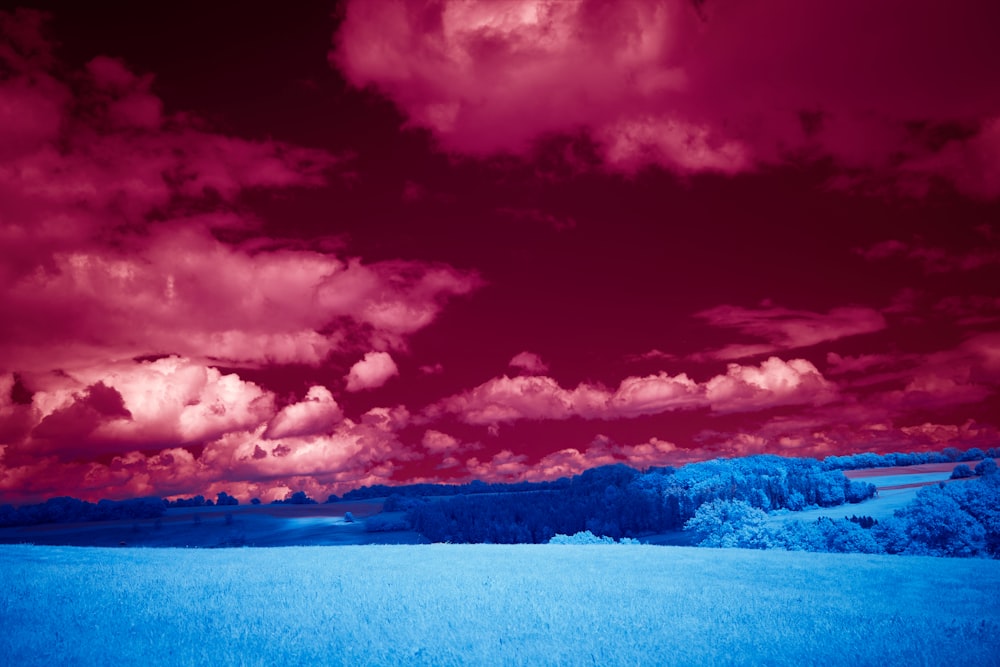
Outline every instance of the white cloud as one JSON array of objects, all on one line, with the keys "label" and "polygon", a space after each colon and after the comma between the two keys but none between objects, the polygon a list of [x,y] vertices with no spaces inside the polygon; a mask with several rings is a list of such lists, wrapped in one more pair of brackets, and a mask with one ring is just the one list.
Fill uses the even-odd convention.
[{"label": "white cloud", "polygon": [[347,382],[346,390],[352,392],[381,387],[393,376],[398,375],[398,369],[391,356],[385,352],[370,352],[365,354],[364,358],[353,365],[345,378]]}]

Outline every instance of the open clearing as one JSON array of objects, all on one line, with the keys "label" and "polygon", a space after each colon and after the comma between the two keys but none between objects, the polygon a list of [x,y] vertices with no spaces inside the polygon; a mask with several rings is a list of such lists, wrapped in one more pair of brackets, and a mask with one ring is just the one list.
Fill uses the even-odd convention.
[{"label": "open clearing", "polygon": [[998,665],[1000,661],[995,642],[1000,630],[1000,562],[993,561],[637,546],[487,545],[427,545],[195,550],[1,546],[0,560],[0,653],[10,665],[584,665],[712,665],[735,664],[812,665]]}]

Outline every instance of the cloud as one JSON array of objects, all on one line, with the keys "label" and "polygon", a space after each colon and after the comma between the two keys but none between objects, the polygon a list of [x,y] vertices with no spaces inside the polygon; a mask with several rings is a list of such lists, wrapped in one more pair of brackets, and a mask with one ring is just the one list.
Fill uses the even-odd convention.
[{"label": "cloud", "polygon": [[539,375],[548,371],[548,367],[538,354],[525,351],[514,356],[509,363],[510,367],[519,369],[531,375]]},{"label": "cloud", "polygon": [[991,332],[973,335],[955,348],[934,353],[919,359],[907,373],[900,375],[899,379],[906,384],[900,389],[886,392],[878,398],[879,402],[896,413],[978,403],[991,396],[995,396],[1000,383],[1000,334]]},{"label": "cloud", "polygon": [[346,388],[350,393],[379,387],[383,385],[392,377],[398,374],[398,370],[391,356],[385,352],[370,352],[365,354],[364,358],[353,365],[345,378],[347,382]]},{"label": "cloud", "polygon": [[743,334],[767,341],[763,343],[734,344],[701,355],[710,358],[729,360],[770,353],[781,350],[802,348],[851,336],[876,332],[886,328],[885,319],[877,310],[863,307],[841,307],[822,313],[769,306],[753,309],[724,305],[698,312],[697,316],[716,326],[736,329]]},{"label": "cloud", "polygon": [[523,376],[511,378],[505,376],[493,379],[466,392],[445,399],[431,409],[432,414],[438,412],[450,412],[458,415],[463,421],[473,424],[494,424],[525,419],[567,419],[575,415],[593,414],[601,411],[609,396],[605,389],[588,385],[581,385],[573,390],[563,389],[554,379],[543,376]]},{"label": "cloud", "polygon": [[[50,268],[21,275],[0,289],[0,304],[23,315],[0,324],[0,348],[8,359],[18,359],[20,369],[98,362],[105,358],[133,357],[153,353],[173,353],[241,364],[298,363],[317,365],[342,347],[345,337],[400,347],[408,335],[432,323],[449,296],[467,293],[479,284],[474,275],[418,262],[386,262],[366,265],[357,260],[343,261],[329,254],[278,248],[261,251],[250,246],[236,247],[218,241],[201,220],[176,220],[171,228],[155,227],[141,238],[122,238],[123,248],[87,247],[61,250],[39,260]],[[58,333],[47,324],[57,318],[66,323]]]},{"label": "cloud", "polygon": [[673,464],[686,459],[685,452],[672,443],[655,437],[635,445],[619,445],[606,436],[598,435],[588,447],[580,449],[576,448],[568,448],[545,455],[538,463],[525,472],[525,478],[530,481],[542,481],[577,475],[591,468],[618,463],[622,463],[638,469],[644,469],[651,466]]},{"label": "cloud", "polygon": [[865,248],[859,248],[854,251],[869,261],[880,261],[896,258],[902,258],[918,263],[927,274],[946,273],[960,271],[972,271],[995,265],[1000,264],[1000,249],[981,247],[963,252],[957,252],[921,243],[907,243],[896,240],[887,240]]},{"label": "cloud", "polygon": [[706,406],[704,389],[685,374],[674,376],[662,373],[641,377],[627,377],[620,384],[618,390],[606,401],[607,415],[603,418],[624,417],[634,417],[647,414],[654,414],[679,409]]},{"label": "cloud", "polygon": [[454,450],[459,446],[459,441],[455,438],[447,434],[437,430],[429,429],[424,434],[422,441],[424,448],[433,453],[446,453]]},{"label": "cloud", "polygon": [[939,151],[917,157],[907,163],[904,167],[912,173],[943,176],[953,181],[959,190],[971,196],[986,199],[1000,198],[1000,113],[980,122],[976,131],[971,137],[949,141]]},{"label": "cloud", "polygon": [[524,481],[526,474],[531,467],[527,462],[528,456],[521,454],[515,454],[510,450],[502,450],[489,461],[481,461],[475,457],[466,460],[466,467],[473,479],[486,480],[494,482],[513,482]]},{"label": "cloud", "polygon": [[725,413],[751,411],[783,405],[800,405],[805,404],[818,405],[831,402],[837,397],[836,386],[825,379],[812,363],[803,359],[793,359],[787,362],[771,356],[757,367],[742,366],[737,364],[729,364],[726,374],[714,377],[705,384],[706,398],[714,411]]},{"label": "cloud", "polygon": [[625,361],[632,363],[634,362],[651,361],[662,361],[660,360],[672,361],[677,359],[676,355],[664,352],[655,348],[644,353],[638,354],[630,354],[625,357]]},{"label": "cloud", "polygon": [[852,357],[830,352],[826,357],[828,368],[827,373],[831,375],[856,374],[866,372],[876,368],[897,365],[904,360],[897,356],[881,354],[865,354]]},{"label": "cloud", "polygon": [[[289,489],[307,489],[312,497],[340,494],[362,485],[387,483],[398,465],[423,456],[400,441],[398,432],[408,424],[408,414],[404,408],[372,408],[358,420],[342,419],[320,431],[317,419],[331,417],[330,400],[323,388],[313,387],[304,400],[289,407],[302,409],[275,411],[271,395],[263,393],[264,400],[246,401],[261,389],[232,375],[226,376],[176,361],[174,390],[163,393],[163,383],[146,384],[147,393],[121,390],[124,411],[114,404],[111,388],[64,393],[63,401],[55,390],[40,391],[39,416],[49,403],[58,406],[48,414],[95,399],[108,414],[92,432],[57,449],[45,449],[39,440],[15,443],[0,452],[0,494],[26,503],[73,488],[75,496],[91,500],[149,495],[188,495],[214,490],[240,494],[243,501],[254,495],[267,499],[283,498]],[[108,454],[93,460],[96,438],[107,437],[108,427],[125,420],[125,409],[133,413],[126,439],[140,434],[135,442],[104,450]],[[196,447],[162,446],[158,442],[179,442],[178,432],[195,425]],[[203,412],[213,413],[218,429],[204,429]],[[84,413],[82,423],[89,429],[93,421]],[[71,429],[58,435],[78,433],[81,429]],[[208,383],[199,387],[199,376]],[[143,375],[140,368],[132,376]]]},{"label": "cloud", "polygon": [[[189,113],[166,114],[151,89],[152,75],[134,74],[122,61],[98,55],[79,73],[57,64],[41,32],[42,17],[29,11],[2,15],[0,26],[15,45],[0,52],[0,209],[0,310],[19,314],[0,321],[0,365],[6,371],[43,372],[153,355],[174,355],[236,366],[296,363],[319,366],[333,354],[356,354],[364,348],[404,348],[408,336],[433,322],[450,297],[471,292],[481,283],[477,275],[441,264],[400,260],[371,263],[256,237],[260,224],[237,202],[242,193],[259,188],[313,187],[324,184],[340,158],[327,152],[270,140],[254,141],[218,134]],[[224,243],[219,237],[238,230],[242,243]]]},{"label": "cloud", "polygon": [[620,445],[605,435],[597,435],[587,447],[570,447],[551,452],[532,462],[527,454],[517,454],[508,449],[501,450],[486,462],[474,457],[465,462],[468,478],[491,482],[544,481],[573,476],[595,467],[623,463],[642,470],[655,465],[677,464],[697,460],[696,456],[670,442],[656,438],[634,445]]},{"label": "cloud", "polygon": [[829,159],[855,184],[887,179],[898,182],[897,191],[925,192],[932,177],[945,177],[966,194],[979,197],[1000,196],[1000,93],[988,83],[1000,79],[1000,63],[989,27],[1000,20],[997,9],[980,4],[956,9],[930,0],[893,0],[863,6],[827,1],[802,6],[792,0],[698,3],[687,0],[650,0],[621,3],[523,1],[496,3],[398,1],[377,3],[350,1],[330,59],[354,85],[376,87],[398,105],[413,124],[429,128],[446,150],[480,156],[503,152],[527,154],[536,142],[557,135],[588,135],[606,167],[627,172],[653,164],[681,174],[704,172],[739,173],[774,164]]},{"label": "cloud", "polygon": [[946,297],[934,304],[934,311],[948,317],[953,321],[962,326],[969,326],[987,324],[993,324],[1000,321],[1000,297],[996,296],[972,295]]},{"label": "cloud", "polygon": [[170,357],[148,362],[122,362],[104,367],[79,370],[72,374],[58,373],[34,378],[39,388],[34,393],[31,407],[35,423],[29,440],[14,444],[18,452],[59,452],[71,458],[116,451],[202,443],[229,431],[253,428],[274,416],[274,395],[253,383],[184,358]]},{"label": "cloud", "polygon": [[555,379],[544,376],[501,377],[492,379],[470,390],[447,398],[430,407],[427,413],[433,417],[445,413],[455,414],[466,423],[490,425],[527,419],[538,420],[565,420],[573,417],[612,420],[686,409],[707,408],[720,413],[752,411],[787,405],[817,405],[833,401],[837,394],[836,386],[824,378],[812,363],[802,359],[783,360],[773,356],[757,366],[730,364],[726,374],[713,377],[701,384],[682,374],[674,376],[662,372],[654,375],[626,377],[614,392],[602,386],[583,383],[572,389],[562,388]]},{"label": "cloud", "polygon": [[40,439],[62,441],[85,438],[104,422],[110,420],[130,420],[134,417],[125,406],[122,395],[115,389],[106,385],[102,382],[97,382],[79,393],[73,395],[72,399],[59,408],[44,416],[33,431],[33,436]]},{"label": "cloud", "polygon": [[303,401],[285,406],[269,423],[263,435],[267,439],[279,439],[287,437],[318,434],[329,431],[333,425],[343,418],[343,413],[329,390],[321,386],[312,386],[308,391]]}]

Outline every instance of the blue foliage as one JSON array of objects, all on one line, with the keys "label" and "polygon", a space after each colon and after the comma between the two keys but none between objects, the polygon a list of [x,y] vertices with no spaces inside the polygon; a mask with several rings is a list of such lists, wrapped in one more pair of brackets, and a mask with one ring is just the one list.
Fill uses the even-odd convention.
[{"label": "blue foliage", "polygon": [[826,470],[818,460],[761,455],[735,459],[723,459],[689,464],[679,469],[659,468],[641,472],[621,464],[594,468],[561,483],[540,488],[536,485],[517,485],[519,492],[462,495],[405,502],[399,494],[388,498],[386,510],[407,510],[414,529],[437,542],[545,543],[558,533],[570,535],[584,531],[617,539],[680,529],[704,504],[716,500],[739,501],[759,511],[775,509],[800,509],[807,505],[831,506],[868,499],[874,495],[875,486],[861,482],[851,482],[838,471]]},{"label": "blue foliage", "polygon": [[977,476],[991,475],[996,474],[998,467],[994,460],[991,458],[986,458],[979,463],[975,468],[974,471]]},{"label": "blue foliage", "polygon": [[696,535],[701,546],[716,547],[732,547],[764,549],[771,545],[765,526],[767,517],[766,513],[744,501],[714,500],[702,505],[691,519],[686,522],[684,527]]},{"label": "blue foliage", "polygon": [[970,469],[968,465],[964,464],[959,464],[954,468],[950,477],[952,479],[960,479],[972,477],[974,474],[972,469]]},{"label": "blue foliage", "polygon": [[239,505],[238,499],[232,496],[225,492],[221,492],[217,494],[216,506],[235,506]]},{"label": "blue foliage", "polygon": [[0,506],[0,526],[18,526],[51,523],[67,523],[129,519],[141,519],[161,517],[165,511],[166,504],[162,498],[146,497],[119,501],[101,500],[96,504],[69,497],[58,497],[50,499],[44,503],[20,506],[16,508],[10,505]]},{"label": "blue foliage", "polygon": [[888,520],[876,521],[868,517],[857,517],[836,521],[824,518],[811,524],[793,520],[769,532],[770,546],[791,550],[903,554],[955,557],[1000,557],[1000,475],[988,475],[975,480],[939,485],[932,485],[920,490],[914,500]]},{"label": "blue foliage", "polygon": [[619,541],[609,537],[600,537],[595,535],[589,531],[584,531],[571,535],[566,535],[558,534],[554,536],[549,540],[549,544],[578,545],[587,545],[596,544],[603,545],[607,544],[630,545],[640,544],[638,541],[630,538],[621,538]]},{"label": "blue foliage", "polygon": [[317,504],[317,501],[308,496],[305,491],[298,491],[291,494],[284,500],[273,500],[271,504],[309,505],[312,504]]},{"label": "blue foliage", "polygon": [[920,452],[902,453],[896,452],[881,455],[869,452],[843,456],[830,456],[823,459],[823,464],[826,469],[850,470],[868,468],[893,467],[902,467],[930,463],[948,463],[958,461],[973,461],[982,459],[986,457],[995,457],[1000,456],[1000,448],[990,448],[985,451],[979,448],[971,448],[963,452],[953,447],[949,447],[941,452]]}]

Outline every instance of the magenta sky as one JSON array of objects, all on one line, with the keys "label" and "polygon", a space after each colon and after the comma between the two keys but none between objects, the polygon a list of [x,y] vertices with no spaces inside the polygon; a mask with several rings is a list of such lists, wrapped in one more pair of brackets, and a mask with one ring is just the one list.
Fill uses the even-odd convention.
[{"label": "magenta sky", "polygon": [[21,503],[66,494],[89,498],[226,492],[270,500],[300,489],[320,498],[365,484],[440,481],[548,479],[617,460],[642,466],[762,452],[797,455],[997,446],[1000,407],[1000,6],[997,2],[736,0],[424,2],[307,1],[275,3],[181,2],[110,9],[41,0],[0,15],[0,500]]}]

